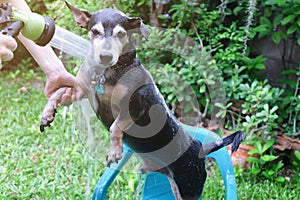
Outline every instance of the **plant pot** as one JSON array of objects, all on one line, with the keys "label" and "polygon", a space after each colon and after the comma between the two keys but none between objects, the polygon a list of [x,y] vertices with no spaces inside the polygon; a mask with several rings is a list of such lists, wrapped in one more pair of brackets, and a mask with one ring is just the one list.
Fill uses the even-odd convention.
[{"label": "plant pot", "polygon": [[255,148],[252,146],[241,144],[240,145],[237,151],[231,154],[231,145],[227,146],[227,148],[231,157],[231,159],[233,166],[238,166],[238,164],[241,168],[245,168],[251,164],[247,162],[247,158],[249,157],[248,151],[249,151]]}]

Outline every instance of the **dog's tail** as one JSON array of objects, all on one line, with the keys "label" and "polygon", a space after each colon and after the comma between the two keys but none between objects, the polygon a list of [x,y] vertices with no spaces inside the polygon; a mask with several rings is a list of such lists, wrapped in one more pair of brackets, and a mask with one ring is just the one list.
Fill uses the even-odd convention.
[{"label": "dog's tail", "polygon": [[207,144],[203,144],[202,149],[203,150],[199,153],[199,157],[204,157],[208,154],[215,151],[232,143],[231,151],[234,152],[237,150],[241,142],[245,139],[246,135],[243,131],[238,131],[227,137],[226,138],[219,140],[215,140],[217,141]]}]

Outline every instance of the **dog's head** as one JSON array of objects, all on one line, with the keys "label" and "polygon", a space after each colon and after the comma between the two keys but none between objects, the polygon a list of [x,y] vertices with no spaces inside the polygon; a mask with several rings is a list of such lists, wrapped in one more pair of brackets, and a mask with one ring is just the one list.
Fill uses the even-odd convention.
[{"label": "dog's head", "polygon": [[94,13],[90,13],[89,11],[80,9],[73,6],[66,1],[66,3],[79,27],[87,29],[89,33],[89,37],[92,44],[93,55],[93,60],[101,65],[105,67],[109,67],[115,65],[122,54],[126,53],[125,47],[129,44],[132,33],[137,33],[142,34],[146,39],[150,33],[150,31],[143,23],[141,18],[137,17],[128,17],[121,11],[108,8],[109,9],[104,9]]}]

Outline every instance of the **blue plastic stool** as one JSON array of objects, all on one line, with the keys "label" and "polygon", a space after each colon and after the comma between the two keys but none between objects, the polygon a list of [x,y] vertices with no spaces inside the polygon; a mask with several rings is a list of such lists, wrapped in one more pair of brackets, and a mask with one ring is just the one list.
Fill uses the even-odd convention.
[{"label": "blue plastic stool", "polygon": [[[173,200],[175,199],[171,189],[170,184],[166,176],[156,172],[146,173],[143,189],[141,196],[141,200]],[[220,169],[225,187],[226,197],[227,200],[237,200],[237,196],[236,185],[233,167],[227,150],[225,147],[206,156],[215,159]],[[114,165],[110,168],[106,168],[105,172],[99,179],[95,188],[93,196],[93,200],[106,200],[107,191],[109,187],[122,168],[126,163],[132,155],[132,151],[128,147],[124,145],[123,157],[118,164]],[[216,140],[221,139],[218,135],[210,131],[203,129],[186,125],[182,125],[185,131],[189,134],[194,138],[204,143],[209,143]]]}]

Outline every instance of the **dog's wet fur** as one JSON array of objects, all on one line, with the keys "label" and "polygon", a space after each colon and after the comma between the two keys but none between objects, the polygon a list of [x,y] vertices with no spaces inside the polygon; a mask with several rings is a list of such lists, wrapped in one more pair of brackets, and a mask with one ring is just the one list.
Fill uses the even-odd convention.
[{"label": "dog's wet fur", "polygon": [[[167,175],[170,181],[174,195],[178,199],[191,200],[200,198],[206,177],[204,156],[233,142],[232,150],[236,151],[240,143],[245,137],[245,133],[240,131],[233,134],[224,139],[208,144],[202,144],[198,140],[194,140],[183,129],[167,107],[150,74],[142,65],[136,56],[136,51],[131,36],[135,32],[147,38],[150,32],[140,18],[127,16],[120,11],[112,9],[104,9],[94,13],[79,9],[66,2],[68,7],[71,11],[75,20],[80,27],[87,28],[92,47],[91,51],[77,75],[78,82],[88,98],[93,109],[98,117],[110,131],[110,145],[107,158],[108,166],[112,163],[118,162],[122,157],[123,141],[141,158],[143,165],[140,170],[143,172],[156,171]],[[64,87],[51,97],[42,114],[41,131],[53,121],[58,100],[64,92]]]}]

